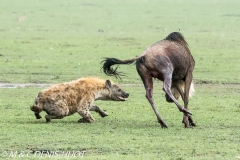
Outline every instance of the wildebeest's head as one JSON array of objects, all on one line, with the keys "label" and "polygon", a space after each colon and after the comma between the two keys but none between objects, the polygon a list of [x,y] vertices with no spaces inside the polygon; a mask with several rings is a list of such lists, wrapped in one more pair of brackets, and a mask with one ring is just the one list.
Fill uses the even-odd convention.
[{"label": "wildebeest's head", "polygon": [[115,84],[112,84],[110,80],[106,80],[106,87],[109,91],[109,95],[108,95],[110,99],[110,100],[119,101],[125,101],[125,99],[129,97],[129,94],[123,91],[120,87]]}]

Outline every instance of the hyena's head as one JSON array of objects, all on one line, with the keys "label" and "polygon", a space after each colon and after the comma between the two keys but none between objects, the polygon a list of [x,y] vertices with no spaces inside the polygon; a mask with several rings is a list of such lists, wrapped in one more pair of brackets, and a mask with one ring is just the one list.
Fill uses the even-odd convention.
[{"label": "hyena's head", "polygon": [[[176,87],[178,86],[178,88],[182,91],[183,95],[185,91],[185,82],[182,80],[174,82],[173,83],[171,87],[171,91],[172,93],[175,98],[175,99],[180,100],[181,97],[182,99],[181,95]],[[193,95],[195,91],[194,88],[194,86],[193,81],[190,86],[189,94],[189,98],[191,98]],[[169,94],[165,94],[166,100],[168,102],[173,102],[173,100],[167,95]]]},{"label": "hyena's head", "polygon": [[106,83],[106,87],[108,90],[109,91],[107,96],[108,96],[109,99],[107,100],[120,101],[125,101],[127,97],[128,99],[129,95],[129,94],[121,89],[118,85],[114,84],[112,84],[110,80],[106,80],[105,85]]}]

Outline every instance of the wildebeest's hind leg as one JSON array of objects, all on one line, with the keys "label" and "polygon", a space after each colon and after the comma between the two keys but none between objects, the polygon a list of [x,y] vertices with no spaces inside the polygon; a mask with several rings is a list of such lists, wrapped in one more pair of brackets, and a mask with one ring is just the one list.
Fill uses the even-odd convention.
[{"label": "wildebeest's hind leg", "polygon": [[98,113],[100,113],[98,114],[102,117],[108,116],[108,114],[102,110],[101,109],[101,108],[95,105],[93,106],[91,106],[90,111],[94,111]]},{"label": "wildebeest's hind leg", "polygon": [[[192,80],[192,72],[188,71],[188,72],[185,79],[185,86],[184,91],[185,89],[183,101],[184,101],[184,107],[186,110],[190,110],[188,108],[189,98],[189,94],[191,86]],[[182,124],[183,123],[184,123],[186,128],[190,127],[191,126],[196,126],[196,124],[195,124],[191,115],[185,115],[184,113],[183,118]]]},{"label": "wildebeest's hind leg", "polygon": [[163,84],[163,88],[164,90],[177,106],[179,110],[179,111],[183,112],[186,116],[188,116],[192,114],[186,109],[179,104],[179,103],[175,98],[172,93],[171,89],[172,79],[172,72],[170,70],[166,70],[164,74],[163,72],[164,77]]},{"label": "wildebeest's hind leg", "polygon": [[144,65],[137,61],[136,66],[138,73],[142,80],[146,91],[146,97],[151,105],[157,117],[158,121],[160,124],[162,128],[168,128],[167,126],[160,116],[154,104],[154,101],[152,95],[153,87],[153,83],[152,78],[149,74],[148,70],[147,69]]}]

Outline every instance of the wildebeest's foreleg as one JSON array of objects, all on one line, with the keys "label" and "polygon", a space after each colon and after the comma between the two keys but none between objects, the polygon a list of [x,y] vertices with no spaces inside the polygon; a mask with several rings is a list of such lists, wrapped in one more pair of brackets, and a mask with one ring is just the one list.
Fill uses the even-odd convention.
[{"label": "wildebeest's foreleg", "polygon": [[108,114],[102,110],[101,109],[101,108],[95,105],[93,106],[91,106],[90,111],[94,111],[98,113],[100,113],[98,114],[102,117],[108,116]]},{"label": "wildebeest's foreleg", "polygon": [[146,97],[151,105],[153,110],[154,110],[155,113],[157,117],[158,121],[161,125],[162,128],[168,128],[167,126],[160,116],[155,106],[154,101],[152,96],[153,90],[153,86],[152,79],[150,80],[148,79],[144,84],[146,91]]},{"label": "wildebeest's foreleg", "polygon": [[171,91],[172,78],[171,74],[172,75],[170,72],[166,72],[168,73],[164,74],[164,78],[163,85],[164,90],[173,101],[177,106],[179,110],[185,114],[187,116],[192,114],[186,109],[180,105],[173,95]]},{"label": "wildebeest's foreleg", "polygon": [[146,97],[151,105],[157,117],[158,121],[160,124],[162,128],[167,128],[167,126],[160,116],[154,104],[154,101],[152,95],[153,87],[153,83],[152,78],[149,74],[149,72],[148,72],[146,67],[143,65],[137,62],[136,65],[136,66],[138,73],[142,80],[146,91]]},{"label": "wildebeest's foreleg", "polygon": [[[184,107],[186,110],[190,110],[188,108],[189,97],[189,93],[192,81],[192,73],[193,72],[189,71],[188,72],[185,79],[185,85],[184,100],[183,98],[184,103]],[[184,113],[183,118],[182,124],[183,123],[184,123],[186,128],[190,127],[191,126],[196,126],[191,115],[186,116]]]}]

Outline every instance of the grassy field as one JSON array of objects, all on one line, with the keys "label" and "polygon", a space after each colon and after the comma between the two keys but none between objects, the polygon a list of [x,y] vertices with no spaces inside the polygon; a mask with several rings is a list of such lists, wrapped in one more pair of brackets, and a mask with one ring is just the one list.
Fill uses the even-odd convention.
[{"label": "grassy field", "polygon": [[[0,28],[0,83],[42,83],[53,84],[72,80],[86,76],[97,76],[103,78],[109,78],[118,83],[130,94],[128,101],[122,103],[97,101],[96,103],[110,114],[104,119],[93,113],[97,123],[91,124],[77,124],[78,114],[46,124],[44,119],[36,120],[29,108],[38,92],[43,89],[36,87],[14,88],[0,88],[1,127],[0,138],[0,157],[8,159],[24,159],[48,158],[46,154],[41,157],[35,154],[39,151],[84,152],[83,159],[224,159],[237,159],[240,155],[240,105],[239,101],[240,89],[240,27],[240,16],[239,9],[240,1],[209,0],[197,1],[186,0],[158,1],[135,0],[129,1],[111,0],[67,1],[59,0],[41,1],[24,0],[20,2],[11,0],[2,0],[0,14],[1,23]],[[191,129],[184,129],[181,123],[182,117],[175,105],[165,102],[161,81],[154,81],[154,96],[156,105],[161,115],[168,125],[169,129],[162,129],[157,122],[156,117],[145,97],[145,92],[134,66],[122,66],[118,69],[126,74],[121,82],[102,73],[100,63],[103,57],[115,57],[121,59],[127,59],[137,56],[148,46],[164,38],[172,31],[179,31],[183,33],[196,62],[194,73],[194,81],[196,85],[196,94],[191,100],[189,106],[198,127]],[[50,155],[54,159],[79,159],[79,157]],[[24,152],[22,158],[20,152]],[[137,84],[130,86],[126,84]]]}]

